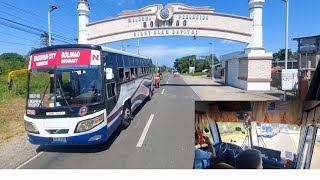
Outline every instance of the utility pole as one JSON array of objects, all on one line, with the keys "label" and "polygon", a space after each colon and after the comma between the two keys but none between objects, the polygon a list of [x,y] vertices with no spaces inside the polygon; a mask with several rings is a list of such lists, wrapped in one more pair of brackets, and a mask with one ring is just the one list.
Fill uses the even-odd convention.
[{"label": "utility pole", "polygon": [[141,38],[138,38],[138,43],[137,47],[138,55],[140,55],[139,50],[140,46],[140,42],[139,39]]},{"label": "utility pole", "polygon": [[49,4],[50,10],[48,12],[48,30],[49,44],[47,45],[51,46],[52,42],[51,41],[51,12],[54,10],[59,8],[59,7],[55,5]]},{"label": "utility pole", "polygon": [[[289,24],[289,0],[284,0],[282,1],[286,2],[286,28],[285,32],[286,30],[285,35],[285,69],[287,69],[288,53],[288,36],[289,26],[288,28]],[[284,90],[284,101],[286,101],[286,90]]]},{"label": "utility pole", "polygon": [[213,43],[210,42],[209,45],[211,45],[211,70],[212,82],[214,79],[214,65],[213,50]]}]

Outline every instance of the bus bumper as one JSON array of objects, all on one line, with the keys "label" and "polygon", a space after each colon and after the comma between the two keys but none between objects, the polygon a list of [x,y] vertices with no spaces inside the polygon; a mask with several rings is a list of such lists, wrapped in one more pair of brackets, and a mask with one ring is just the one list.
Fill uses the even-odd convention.
[{"label": "bus bumper", "polygon": [[98,144],[102,143],[106,141],[108,137],[107,134],[107,126],[106,126],[96,131],[91,133],[75,136],[65,137],[64,136],[65,140],[61,141],[61,139],[57,141],[55,138],[51,137],[42,137],[33,135],[29,133],[28,134],[28,139],[31,144],[44,145],[89,145]]}]

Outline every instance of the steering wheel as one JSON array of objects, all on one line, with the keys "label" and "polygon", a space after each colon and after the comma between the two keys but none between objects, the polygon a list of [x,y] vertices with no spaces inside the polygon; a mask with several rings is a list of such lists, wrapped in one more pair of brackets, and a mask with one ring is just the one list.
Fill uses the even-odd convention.
[{"label": "steering wheel", "polygon": [[219,144],[218,152],[217,156],[221,156],[220,157],[225,154],[225,153],[229,148],[229,147],[228,143],[225,143],[223,142]]},{"label": "steering wheel", "polygon": [[228,154],[229,155],[233,156],[235,158],[239,153],[243,151],[243,149],[239,146],[235,144],[222,142],[223,143],[216,144],[214,147],[216,151],[217,157],[223,157],[223,156]]}]

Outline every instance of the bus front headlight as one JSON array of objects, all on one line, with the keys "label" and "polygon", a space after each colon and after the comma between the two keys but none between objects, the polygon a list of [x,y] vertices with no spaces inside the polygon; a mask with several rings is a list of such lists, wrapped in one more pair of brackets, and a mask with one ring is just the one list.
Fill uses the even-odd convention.
[{"label": "bus front headlight", "polygon": [[75,133],[78,133],[88,131],[100,124],[104,121],[104,114],[102,114],[94,118],[87,120],[82,121],[78,123],[76,128]]},{"label": "bus front headlight", "polygon": [[27,121],[23,121],[25,122],[25,127],[26,131],[30,132],[31,133],[39,134],[39,132],[35,124],[31,122]]}]

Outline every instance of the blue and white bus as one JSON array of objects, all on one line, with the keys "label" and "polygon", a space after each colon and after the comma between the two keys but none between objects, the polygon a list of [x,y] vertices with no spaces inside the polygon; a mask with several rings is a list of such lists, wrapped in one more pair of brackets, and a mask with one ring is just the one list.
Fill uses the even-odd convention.
[{"label": "blue and white bus", "polygon": [[25,120],[25,129],[27,130],[30,143],[34,144],[49,145],[78,145],[97,144],[106,141],[110,136],[118,127],[127,128],[133,118],[132,113],[146,98],[151,99],[153,92],[152,60],[142,56],[108,48],[94,45],[77,45],[60,45],[43,48],[35,50],[31,53],[28,71],[27,98]]},{"label": "blue and white bus", "polygon": [[279,124],[263,123],[260,126],[260,135],[265,138],[271,138],[276,135],[280,132]]}]

